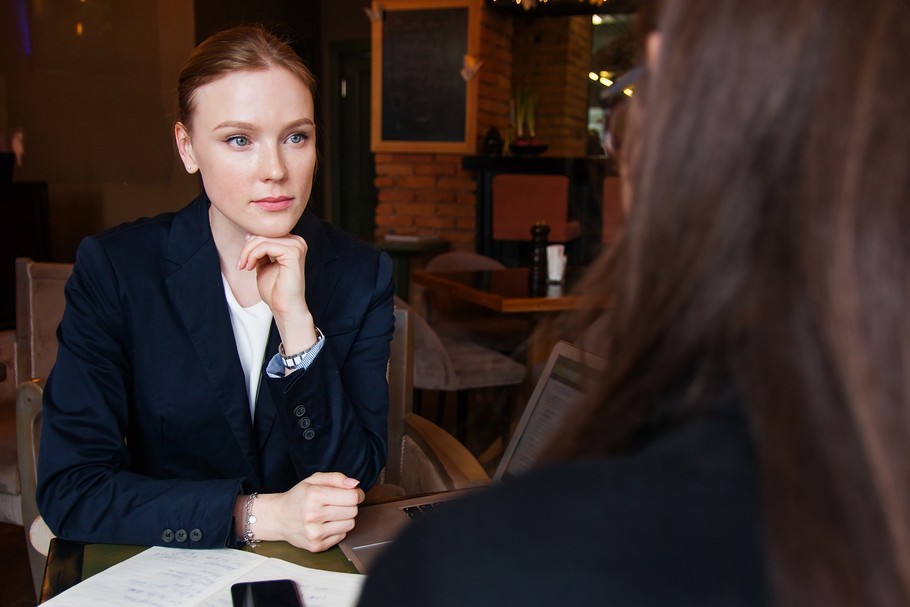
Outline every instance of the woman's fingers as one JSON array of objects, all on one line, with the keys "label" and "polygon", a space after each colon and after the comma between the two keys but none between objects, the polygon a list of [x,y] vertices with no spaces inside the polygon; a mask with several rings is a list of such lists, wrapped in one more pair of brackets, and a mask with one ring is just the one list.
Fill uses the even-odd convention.
[{"label": "woman's fingers", "polygon": [[263,265],[270,263],[277,263],[288,266],[295,265],[302,268],[306,255],[307,249],[306,242],[298,236],[291,235],[281,238],[267,238],[255,236],[249,237],[240,254],[237,265],[238,269],[254,270]]},{"label": "woman's fingers", "polygon": [[313,551],[325,550],[340,541],[354,526],[359,504],[363,499],[365,493],[359,488],[350,486],[357,481],[338,473],[318,473],[297,484],[286,495],[291,505],[289,532],[289,542],[295,545]]}]

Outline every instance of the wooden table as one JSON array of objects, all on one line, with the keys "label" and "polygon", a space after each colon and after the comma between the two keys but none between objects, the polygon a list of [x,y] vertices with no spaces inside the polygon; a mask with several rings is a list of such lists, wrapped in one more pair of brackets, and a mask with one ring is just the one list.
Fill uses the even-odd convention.
[{"label": "wooden table", "polygon": [[461,272],[431,272],[424,270],[413,270],[411,276],[413,281],[433,291],[451,296],[503,313],[522,313],[555,312],[588,308],[599,305],[598,301],[591,298],[568,294],[568,290],[582,272],[582,268],[568,268],[566,285],[546,285],[539,294],[533,293],[528,280],[529,268],[508,268],[508,269]]},{"label": "wooden table", "polygon": [[[143,546],[108,545],[104,544],[85,544],[55,538],[51,540],[40,600],[43,602],[59,594],[85,579],[102,571],[147,549]],[[350,573],[357,573],[356,569],[337,546],[320,553],[313,553],[292,546],[285,542],[263,542],[255,549],[256,553],[269,557],[279,558],[309,568]]]}]

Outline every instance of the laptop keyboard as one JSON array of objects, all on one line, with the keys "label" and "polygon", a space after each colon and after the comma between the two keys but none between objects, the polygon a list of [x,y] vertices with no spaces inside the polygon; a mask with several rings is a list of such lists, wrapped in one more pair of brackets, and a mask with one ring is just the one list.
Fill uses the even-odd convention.
[{"label": "laptop keyboard", "polygon": [[429,503],[410,506],[403,508],[404,512],[412,519],[419,516],[428,511],[433,510],[437,506],[443,502],[433,502]]}]

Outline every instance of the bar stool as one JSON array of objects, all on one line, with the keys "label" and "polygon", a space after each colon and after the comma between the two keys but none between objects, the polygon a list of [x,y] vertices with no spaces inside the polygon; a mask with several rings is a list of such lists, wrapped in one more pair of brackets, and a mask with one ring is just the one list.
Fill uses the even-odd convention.
[{"label": "bar stool", "polygon": [[420,390],[433,390],[439,393],[437,423],[441,425],[446,393],[456,392],[457,407],[456,438],[464,444],[466,440],[467,424],[468,391],[487,388],[496,388],[500,390],[498,406],[501,417],[503,435],[508,432],[509,408],[509,388],[523,383],[526,373],[524,365],[496,351],[467,340],[438,335],[420,315],[415,314],[412,319],[414,332],[413,341],[414,350],[413,385],[415,389],[414,412],[420,413]]},{"label": "bar stool", "polygon": [[[445,336],[466,339],[485,347],[504,353],[514,358],[520,356],[531,333],[531,324],[528,318],[511,316],[485,309],[477,305],[458,301],[441,294],[427,293],[424,316],[438,334]],[[452,251],[439,254],[427,263],[426,270],[433,272],[474,271],[505,269],[504,265],[494,258],[472,252],[462,251]]]}]

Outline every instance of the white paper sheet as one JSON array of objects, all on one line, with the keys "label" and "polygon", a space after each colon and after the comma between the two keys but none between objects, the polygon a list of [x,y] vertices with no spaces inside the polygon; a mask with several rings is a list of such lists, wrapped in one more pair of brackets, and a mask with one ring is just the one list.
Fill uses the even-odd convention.
[{"label": "white paper sheet", "polygon": [[233,549],[199,550],[153,547],[89,578],[43,604],[52,607],[82,607],[86,605],[120,605],[154,607],[231,607],[230,587],[235,582],[277,579],[291,579],[297,582],[305,607],[351,607],[356,605],[364,579],[362,575],[330,572],[307,568],[282,560]]}]

